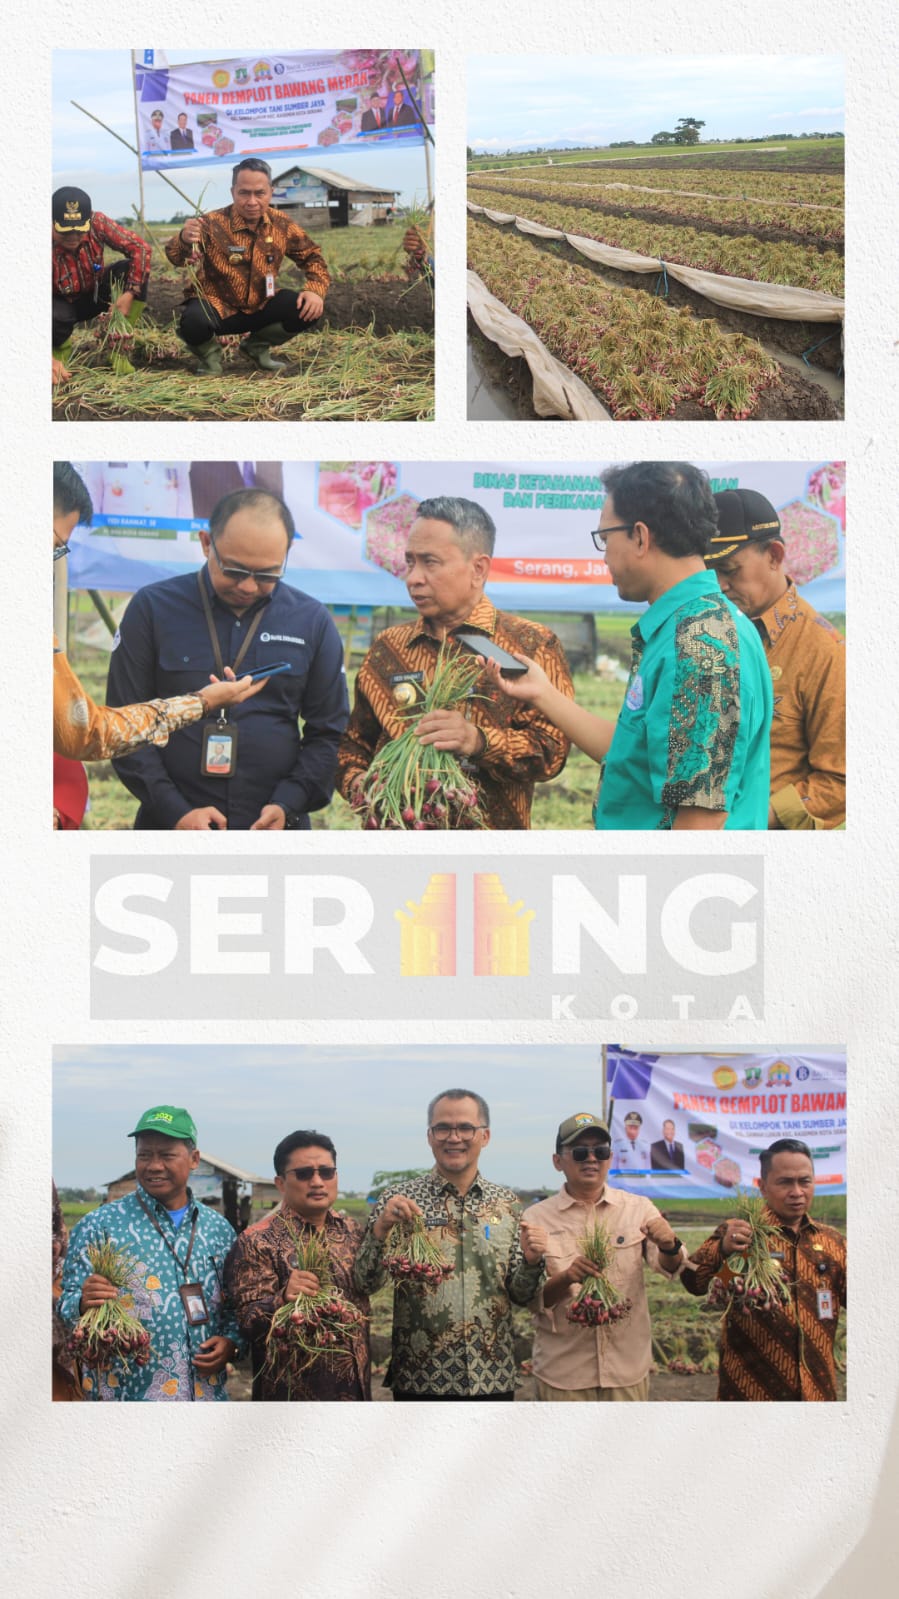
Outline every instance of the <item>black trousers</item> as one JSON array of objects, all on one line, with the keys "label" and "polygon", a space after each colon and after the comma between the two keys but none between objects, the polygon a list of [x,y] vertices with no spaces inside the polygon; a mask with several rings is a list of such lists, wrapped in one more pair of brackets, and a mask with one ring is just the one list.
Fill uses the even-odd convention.
[{"label": "black trousers", "polygon": [[453,1401],[470,1402],[491,1401],[510,1402],[514,1400],[514,1392],[508,1392],[472,1395],[419,1393],[393,1389],[393,1396],[394,1402],[406,1402],[415,1401],[436,1402]]},{"label": "black trousers", "polygon": [[[123,258],[97,274],[96,293],[88,291],[70,300],[54,294],[52,301],[52,344],[55,349],[63,344],[78,324],[92,319],[109,308],[113,297],[118,298],[123,291],[123,285],[129,266],[127,259]],[[146,278],[134,297],[141,300],[146,300],[147,284]]]},{"label": "black trousers", "polygon": [[290,290],[280,290],[259,310],[251,313],[239,312],[224,316],[196,298],[189,300],[182,309],[179,330],[181,338],[190,346],[202,345],[215,335],[254,331],[279,323],[291,334],[315,330],[320,325],[322,318],[307,322],[302,321],[297,310],[297,293]]}]

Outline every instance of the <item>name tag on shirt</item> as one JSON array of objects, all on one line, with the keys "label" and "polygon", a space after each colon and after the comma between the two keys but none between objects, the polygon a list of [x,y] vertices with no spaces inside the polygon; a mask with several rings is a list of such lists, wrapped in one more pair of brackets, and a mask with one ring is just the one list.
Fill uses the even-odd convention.
[{"label": "name tag on shirt", "polygon": [[395,703],[402,708],[412,707],[421,703],[425,696],[424,675],[422,671],[391,674],[388,680]]},{"label": "name tag on shirt", "polygon": [[209,1313],[202,1284],[198,1283],[185,1283],[178,1290],[185,1312],[186,1317],[189,1325],[194,1327],[206,1324],[209,1320]]},{"label": "name tag on shirt", "polygon": [[275,278],[273,273],[269,272],[265,276],[266,294],[267,298],[273,298],[276,292]]},{"label": "name tag on shirt", "polygon": [[201,775],[227,778],[233,776],[236,769],[237,740],[238,732],[236,725],[222,720],[203,724],[201,732]]},{"label": "name tag on shirt", "polygon": [[817,1311],[819,1320],[828,1320],[834,1318],[833,1294],[830,1288],[818,1288],[817,1293]]}]

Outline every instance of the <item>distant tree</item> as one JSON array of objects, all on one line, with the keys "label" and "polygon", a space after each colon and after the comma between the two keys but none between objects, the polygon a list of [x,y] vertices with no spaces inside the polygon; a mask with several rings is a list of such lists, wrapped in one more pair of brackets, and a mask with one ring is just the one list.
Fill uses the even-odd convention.
[{"label": "distant tree", "polygon": [[700,140],[700,129],[705,126],[704,121],[691,118],[679,118],[674,136],[674,142],[684,145],[696,145]]},{"label": "distant tree", "polygon": [[385,1190],[401,1186],[415,1179],[425,1176],[431,1168],[423,1168],[394,1171],[376,1171],[373,1175],[371,1187],[367,1196],[369,1201],[376,1201]]},{"label": "distant tree", "polygon": [[670,145],[678,141],[675,133],[671,131],[660,131],[653,135],[651,141],[652,145]]},{"label": "distant tree", "polygon": [[472,160],[474,157],[474,149],[470,146],[466,146],[466,156],[467,160]]},{"label": "distant tree", "polygon": [[623,148],[636,147],[636,141],[632,140],[625,140],[621,141],[612,141],[609,146],[609,148]]}]

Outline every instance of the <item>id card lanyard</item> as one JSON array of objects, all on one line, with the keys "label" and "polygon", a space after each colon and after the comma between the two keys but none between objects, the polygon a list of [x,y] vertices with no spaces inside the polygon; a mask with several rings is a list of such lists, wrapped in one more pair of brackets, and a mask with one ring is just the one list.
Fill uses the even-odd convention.
[{"label": "id card lanyard", "polygon": [[144,1213],[155,1229],[186,1280],[178,1289],[189,1327],[204,1326],[210,1319],[202,1283],[188,1280],[188,1269],[194,1245],[198,1221],[198,1210],[194,1207],[191,1229],[187,1251],[183,1261],[171,1241],[164,1232],[156,1218],[138,1195],[138,1200]]},{"label": "id card lanyard", "polygon": [[[233,776],[236,768],[238,729],[236,722],[230,722],[223,706],[216,721],[203,723],[201,731],[201,775],[227,778]],[[201,571],[197,573],[199,590],[218,678],[224,678],[224,664],[211,605]],[[264,613],[260,608],[250,624],[232,667],[236,677]]]}]

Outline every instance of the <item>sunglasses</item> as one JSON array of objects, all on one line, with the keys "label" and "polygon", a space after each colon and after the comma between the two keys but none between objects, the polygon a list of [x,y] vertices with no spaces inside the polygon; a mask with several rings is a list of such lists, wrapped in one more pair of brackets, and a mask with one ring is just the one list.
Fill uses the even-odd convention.
[{"label": "sunglasses", "polygon": [[569,1148],[568,1152],[576,1163],[583,1163],[594,1157],[599,1163],[611,1158],[611,1145],[598,1144],[589,1146],[577,1146]]},{"label": "sunglasses", "polygon": [[211,531],[209,535],[211,547],[223,576],[229,581],[240,582],[250,579],[260,587],[272,587],[280,581],[286,564],[286,558],[278,572],[260,571],[225,564],[220,556],[213,536]]},{"label": "sunglasses", "polygon": [[310,1165],[289,1169],[285,1172],[285,1176],[291,1176],[302,1182],[307,1182],[317,1176],[324,1181],[330,1181],[335,1177],[337,1170],[336,1165]]}]

